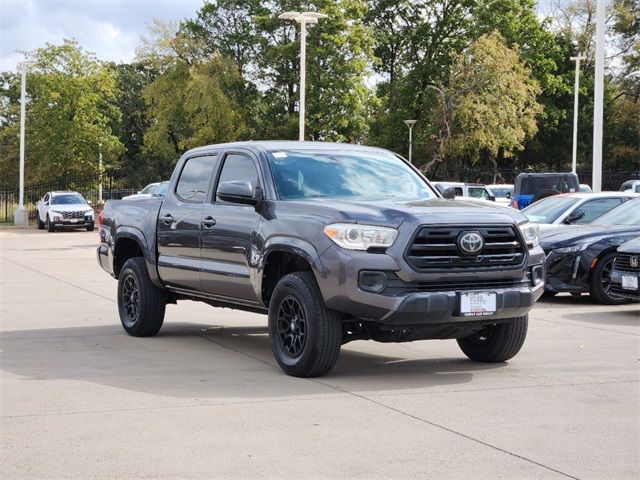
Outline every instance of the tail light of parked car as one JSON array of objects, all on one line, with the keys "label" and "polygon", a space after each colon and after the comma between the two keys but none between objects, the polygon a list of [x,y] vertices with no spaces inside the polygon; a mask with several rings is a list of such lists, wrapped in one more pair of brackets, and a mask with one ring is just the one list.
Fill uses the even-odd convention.
[{"label": "tail light of parked car", "polygon": [[98,219],[99,228],[100,227],[102,227],[104,223],[104,211],[102,211],[99,216]]}]

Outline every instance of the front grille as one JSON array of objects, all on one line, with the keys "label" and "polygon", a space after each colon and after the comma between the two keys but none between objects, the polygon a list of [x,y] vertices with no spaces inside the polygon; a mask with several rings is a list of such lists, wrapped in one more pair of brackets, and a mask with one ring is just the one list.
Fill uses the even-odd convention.
[{"label": "front grille", "polygon": [[[637,258],[636,262],[640,262],[640,255],[636,255],[623,253],[619,253],[616,257],[614,265],[614,268],[616,271],[640,274],[640,266],[634,267],[631,266],[631,261],[632,257]],[[635,264],[638,265],[638,263]]]},{"label": "front grille", "polygon": [[489,290],[507,288],[512,288],[530,284],[530,276],[529,272],[525,277],[518,279],[497,279],[466,281],[444,281],[422,282],[406,282],[402,280],[393,273],[387,273],[386,287],[382,293],[391,296],[401,295],[418,292],[431,292],[464,291]]},{"label": "front grille", "polygon": [[68,211],[66,212],[61,212],[63,217],[63,219],[83,219],[85,215],[83,211]]},{"label": "front grille", "polygon": [[[520,239],[515,226],[510,225],[486,226],[485,227],[463,226],[426,226],[420,227],[412,243],[405,253],[405,259],[413,268],[419,271],[438,269],[468,269],[472,268],[489,269],[521,265],[525,258],[526,249]],[[467,232],[478,232],[483,237],[485,244],[481,251],[476,255],[466,255],[461,252],[457,243],[458,237]]]}]

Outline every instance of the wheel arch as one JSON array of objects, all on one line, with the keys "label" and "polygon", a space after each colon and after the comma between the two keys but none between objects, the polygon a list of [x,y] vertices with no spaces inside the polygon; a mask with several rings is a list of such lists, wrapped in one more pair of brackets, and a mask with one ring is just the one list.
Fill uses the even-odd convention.
[{"label": "wheel arch", "polygon": [[155,245],[149,245],[144,235],[140,230],[130,227],[122,227],[118,229],[115,237],[113,251],[113,273],[115,278],[118,278],[121,268],[128,259],[136,257],[142,257],[145,261],[150,278],[155,285],[160,287],[164,287],[158,275],[155,254]]}]

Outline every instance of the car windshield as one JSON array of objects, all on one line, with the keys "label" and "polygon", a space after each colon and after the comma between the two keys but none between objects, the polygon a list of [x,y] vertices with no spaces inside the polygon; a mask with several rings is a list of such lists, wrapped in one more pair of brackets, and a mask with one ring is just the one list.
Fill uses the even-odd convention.
[{"label": "car windshield", "polygon": [[630,200],[602,215],[593,221],[592,224],[605,225],[635,225],[640,226],[640,199]]},{"label": "car windshield", "polygon": [[522,213],[527,216],[530,221],[534,223],[549,224],[553,223],[555,221],[572,206],[576,204],[580,199],[575,197],[559,196],[553,196],[537,201],[521,211]]},{"label": "car windshield", "polygon": [[155,186],[155,187],[151,193],[156,196],[166,196],[166,194],[168,190],[169,182],[163,182],[159,184]]},{"label": "car windshield", "polygon": [[76,193],[77,194],[66,194],[56,195],[52,197],[51,202],[52,205],[61,205],[82,204],[86,204],[85,199],[81,195]]},{"label": "car windshield", "polygon": [[157,184],[153,183],[155,184],[150,184],[146,186],[143,190],[140,191],[140,194],[151,194],[158,186],[158,184]]},{"label": "car windshield", "polygon": [[513,188],[509,187],[490,187],[491,191],[497,199],[498,198],[506,198],[508,193],[509,194],[513,195]]},{"label": "car windshield", "polygon": [[373,201],[390,199],[396,201],[415,201],[436,198],[435,194],[422,178],[400,159],[390,153],[361,151],[328,151],[288,150],[270,152],[268,159],[275,180],[276,188],[279,198],[285,200],[317,198],[321,197]]}]

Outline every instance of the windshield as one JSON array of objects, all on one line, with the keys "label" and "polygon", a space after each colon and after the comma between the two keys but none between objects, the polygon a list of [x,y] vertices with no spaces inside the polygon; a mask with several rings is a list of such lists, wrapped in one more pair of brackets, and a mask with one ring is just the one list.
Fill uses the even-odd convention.
[{"label": "windshield", "polygon": [[557,196],[553,196],[537,201],[521,211],[522,213],[527,216],[530,221],[534,223],[550,224],[555,221],[572,206],[576,204],[581,199],[573,197]]},{"label": "windshield", "polygon": [[299,151],[279,151],[271,152],[268,157],[279,197],[284,200],[317,198],[321,197],[372,201],[389,199],[397,201],[416,201],[437,197],[434,193],[419,175],[401,160],[390,153],[355,151],[317,151],[301,150]]},{"label": "windshield", "polygon": [[157,189],[158,184],[157,183],[154,183],[147,185],[144,189],[139,192],[141,194],[151,194],[156,187]]},{"label": "windshield", "polygon": [[85,199],[79,194],[63,194],[59,195],[52,196],[51,203],[53,205],[61,205],[82,204],[86,204]]},{"label": "windshield", "polygon": [[497,199],[498,198],[506,198],[508,193],[509,194],[513,195],[513,188],[511,187],[490,187],[491,191]]},{"label": "windshield", "polygon": [[167,190],[168,192],[169,182],[163,182],[161,183],[156,185],[152,192],[151,193],[156,196],[166,196]]},{"label": "windshield", "polygon": [[605,225],[635,225],[640,226],[640,199],[630,200],[602,215],[593,221],[592,224]]}]

